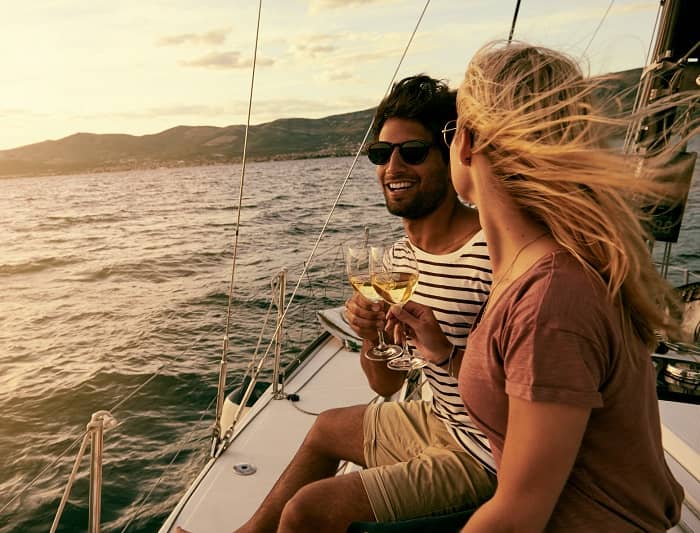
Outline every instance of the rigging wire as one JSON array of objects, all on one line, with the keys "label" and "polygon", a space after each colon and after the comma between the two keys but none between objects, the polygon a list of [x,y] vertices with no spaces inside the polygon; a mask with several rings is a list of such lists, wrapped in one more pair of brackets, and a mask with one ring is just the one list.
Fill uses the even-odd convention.
[{"label": "rigging wire", "polygon": [[[657,10],[657,14],[652,32],[640,81],[637,85],[637,88],[633,105],[633,110],[637,110],[640,107],[644,92],[644,85],[649,82],[647,77],[650,71],[649,67],[651,63],[654,46],[659,27],[663,14],[663,3],[660,1]],[[623,145],[623,152],[629,152],[632,148],[633,138],[639,126],[638,120],[633,122],[627,128],[625,139]]]},{"label": "rigging wire", "polygon": [[[272,338],[276,337],[294,301],[300,286],[310,267],[313,259],[342,195],[362,152],[362,150],[372,130],[373,124],[373,120],[368,127],[348,171],[339,188],[338,192],[324,223],[318,235],[294,287],[288,301],[272,335]],[[410,35],[406,45],[391,77],[384,95],[385,96],[389,93],[420,25],[430,4],[431,0],[426,0],[416,23]],[[268,344],[265,352],[262,357],[266,358],[272,347],[274,341],[271,340]],[[220,448],[222,452],[228,445],[227,438]]]},{"label": "rigging wire", "polygon": [[[328,215],[321,229],[308,258],[304,263],[303,269],[293,290],[280,321],[280,324],[283,321],[291,306],[301,283],[302,279],[307,273],[322,238],[325,233],[336,208],[360,156],[363,148],[372,130],[373,120],[366,131],[359,148],[356,153],[349,169],[341,185]],[[424,17],[431,0],[426,1],[407,43],[392,75],[384,95],[385,96],[389,93],[401,67],[412,42]],[[274,338],[279,328],[279,323],[273,335]],[[269,351],[271,343],[267,346]]]},{"label": "rigging wire", "polygon": [[217,398],[216,415],[214,430],[214,438],[219,439],[218,427],[223,408],[223,396],[225,387],[228,344],[228,338],[230,330],[233,296],[235,284],[235,274],[239,240],[243,193],[244,189],[248,138],[249,133],[252,104],[260,29],[262,0],[259,0],[256,25],[256,30],[252,63],[252,68],[246,124],[244,137],[238,200],[233,253],[225,326],[220,364],[219,391]]},{"label": "rigging wire", "polygon": [[521,0],[517,0],[513,18],[508,38],[508,43],[511,43],[513,37],[516,24],[518,16]]},{"label": "rigging wire", "polygon": [[588,49],[592,43],[607,17],[611,9],[615,2],[615,0],[611,0],[603,16],[599,22],[590,39],[588,43],[584,49],[581,55],[585,55]]}]

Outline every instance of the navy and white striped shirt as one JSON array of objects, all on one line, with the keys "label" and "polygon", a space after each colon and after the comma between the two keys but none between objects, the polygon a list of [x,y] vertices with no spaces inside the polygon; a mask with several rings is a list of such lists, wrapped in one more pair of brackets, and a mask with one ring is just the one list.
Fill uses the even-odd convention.
[{"label": "navy and white striped shirt", "polygon": [[[461,248],[449,254],[435,255],[424,252],[412,244],[419,266],[419,279],[411,300],[432,309],[440,326],[450,342],[464,348],[473,321],[490,291],[492,275],[484,233],[481,229]],[[459,394],[457,380],[444,369],[428,363],[422,370],[433,392],[432,407],[434,414],[446,424],[447,429],[461,447],[473,456],[489,471],[495,474],[495,465],[487,438],[472,421],[467,413]]]}]

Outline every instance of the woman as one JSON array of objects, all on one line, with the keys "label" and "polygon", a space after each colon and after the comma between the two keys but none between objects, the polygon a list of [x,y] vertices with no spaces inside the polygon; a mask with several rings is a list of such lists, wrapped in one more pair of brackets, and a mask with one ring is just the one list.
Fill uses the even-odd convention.
[{"label": "woman", "polygon": [[493,497],[475,513],[462,531],[665,531],[678,521],[683,492],[664,462],[654,372],[649,350],[655,346],[657,330],[676,331],[668,311],[673,304],[671,289],[658,275],[650,259],[638,213],[629,199],[658,197],[663,189],[647,178],[657,175],[669,154],[662,153],[648,163],[644,176],[634,173],[633,161],[604,148],[600,126],[612,124],[592,104],[593,82],[585,80],[575,62],[554,51],[516,43],[493,43],[479,51],[469,66],[458,92],[458,121],[445,127],[446,142],[451,141],[452,182],[462,199],[477,206],[494,268],[491,295],[474,323],[465,353],[450,351],[426,309],[407,303],[403,311],[393,308],[391,314],[410,325],[425,356],[440,361],[448,353],[462,359],[459,369],[460,393],[472,418],[488,437],[498,466],[498,487]]}]

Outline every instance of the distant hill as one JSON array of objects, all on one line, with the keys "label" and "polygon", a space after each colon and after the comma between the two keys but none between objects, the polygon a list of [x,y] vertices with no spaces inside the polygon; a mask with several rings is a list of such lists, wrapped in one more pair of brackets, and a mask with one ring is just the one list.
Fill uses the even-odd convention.
[{"label": "distant hill", "polygon": [[[225,127],[201,126],[178,126],[156,134],[138,136],[122,134],[101,134],[79,133],[57,140],[51,140],[7,150],[0,150],[0,177],[34,175],[46,175],[168,166],[189,166],[240,162],[245,134],[245,125],[234,125]],[[288,159],[337,156],[355,154],[373,115],[372,109],[317,119],[282,119],[250,127],[248,138],[247,155],[248,160]]]},{"label": "distant hill", "polygon": [[[225,127],[201,126],[178,126],[156,134],[138,136],[123,134],[101,134],[79,133],[57,140],[46,141],[7,150],[0,150],[0,177],[63,174],[177,166],[189,166],[240,162],[246,126],[233,125]],[[319,119],[282,119],[250,127],[246,157],[250,160],[290,159],[354,155],[372,119],[374,108],[361,111],[335,115]],[[630,107],[635,93],[630,90],[639,80],[641,68],[620,73],[620,79],[605,95],[622,94],[625,107]]]}]

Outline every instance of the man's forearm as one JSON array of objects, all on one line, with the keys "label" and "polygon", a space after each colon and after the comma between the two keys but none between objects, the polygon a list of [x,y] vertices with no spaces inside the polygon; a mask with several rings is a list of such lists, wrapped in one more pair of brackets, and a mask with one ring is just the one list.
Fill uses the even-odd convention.
[{"label": "man's forearm", "polygon": [[400,389],[405,378],[405,372],[398,372],[388,368],[385,361],[376,361],[370,360],[365,357],[365,353],[376,345],[376,344],[368,340],[364,340],[361,351],[361,365],[370,385],[373,390],[382,396],[386,397],[390,396]]}]

